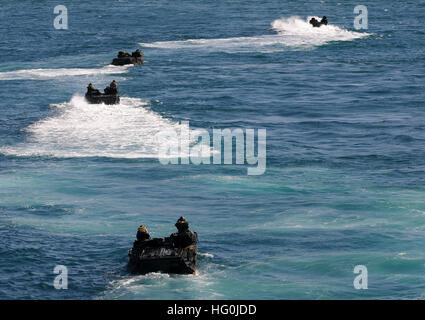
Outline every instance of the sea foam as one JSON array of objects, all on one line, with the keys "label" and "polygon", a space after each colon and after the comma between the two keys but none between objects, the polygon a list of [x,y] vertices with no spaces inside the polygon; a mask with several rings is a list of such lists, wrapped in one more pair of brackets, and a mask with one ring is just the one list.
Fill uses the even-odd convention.
[{"label": "sea foam", "polygon": [[[75,157],[100,157],[123,158],[157,158],[162,144],[178,144],[180,141],[163,141],[158,133],[170,130],[177,132],[182,128],[180,124],[164,117],[146,107],[149,102],[136,98],[122,97],[120,105],[89,104],[84,97],[76,95],[68,102],[51,105],[53,115],[37,122],[24,129],[28,134],[26,141],[13,146],[0,148],[0,152],[6,155],[27,156],[43,156],[64,158]],[[170,157],[177,156],[171,154]]]},{"label": "sea foam", "polygon": [[0,81],[11,80],[44,80],[54,78],[59,78],[77,76],[93,75],[114,74],[122,74],[127,72],[128,66],[117,66],[110,65],[100,68],[69,68],[47,69],[26,69],[4,72],[0,72]]},{"label": "sea foam", "polygon": [[291,17],[274,20],[270,25],[277,34],[246,37],[219,38],[213,39],[193,39],[178,41],[165,41],[149,43],[140,43],[141,46],[146,47],[168,49],[195,49],[197,48],[212,51],[220,51],[232,53],[239,52],[272,52],[298,49],[302,50],[322,45],[332,41],[350,41],[371,35],[370,34],[350,31],[332,24],[318,28],[315,28],[307,22],[313,17],[309,16],[306,20],[296,16]]}]

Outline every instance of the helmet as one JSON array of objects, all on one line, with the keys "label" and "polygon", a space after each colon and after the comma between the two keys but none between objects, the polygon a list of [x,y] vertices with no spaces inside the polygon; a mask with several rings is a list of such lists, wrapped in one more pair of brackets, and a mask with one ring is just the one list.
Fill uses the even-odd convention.
[{"label": "helmet", "polygon": [[189,224],[182,215],[177,221],[175,225],[176,227],[179,231],[183,231],[189,228]]},{"label": "helmet", "polygon": [[142,225],[138,227],[138,232],[140,232],[149,233],[146,226]]},{"label": "helmet", "polygon": [[149,239],[150,239],[150,235],[146,227],[142,225],[138,227],[138,231],[137,232],[136,237],[138,241],[143,241]]}]

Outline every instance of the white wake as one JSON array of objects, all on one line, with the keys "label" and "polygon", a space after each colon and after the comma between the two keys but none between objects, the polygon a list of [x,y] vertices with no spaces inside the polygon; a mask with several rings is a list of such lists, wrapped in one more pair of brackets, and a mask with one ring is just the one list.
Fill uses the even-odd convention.
[{"label": "white wake", "polygon": [[54,78],[70,77],[75,76],[95,75],[112,74],[122,74],[127,72],[128,66],[117,66],[110,65],[100,68],[69,68],[47,69],[27,69],[12,71],[4,72],[0,72],[0,80],[42,80]]},{"label": "white wake", "polygon": [[[39,121],[24,129],[28,134],[26,141],[13,146],[0,147],[0,152],[6,155],[25,156],[43,156],[64,158],[75,157],[100,157],[123,158],[157,158],[162,144],[166,143],[179,144],[178,138],[174,141],[163,141],[158,133],[171,130],[178,132],[181,128],[180,124],[167,119],[145,107],[149,103],[140,99],[122,97],[120,105],[88,104],[84,97],[75,95],[69,102],[53,105],[54,113],[51,117]],[[190,132],[196,133],[196,129]]]},{"label": "white wake", "polygon": [[368,36],[371,34],[352,31],[330,24],[319,28],[315,28],[307,22],[312,18],[303,19],[296,16],[291,17],[274,20],[271,24],[272,29],[277,33],[273,35],[265,35],[249,37],[240,37],[209,39],[193,39],[178,41],[165,41],[149,43],[140,43],[141,46],[146,47],[169,49],[203,49],[211,51],[220,51],[232,53],[239,52],[271,52],[282,51],[290,49],[306,49],[318,46],[334,41],[350,41]]}]

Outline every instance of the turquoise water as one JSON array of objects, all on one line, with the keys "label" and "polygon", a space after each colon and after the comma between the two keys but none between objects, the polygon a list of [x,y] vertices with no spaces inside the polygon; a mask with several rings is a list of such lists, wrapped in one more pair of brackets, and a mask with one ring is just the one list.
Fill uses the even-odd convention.
[{"label": "turquoise water", "polygon": [[[0,9],[0,206],[0,299],[300,299],[424,298],[425,188],[424,33],[421,21],[425,4],[418,1],[364,1],[369,11],[369,29],[356,31],[353,27],[355,1],[140,1],[74,1],[68,4],[69,30],[54,30],[53,25],[55,1],[2,2]],[[247,176],[247,165],[161,165],[157,158],[158,148],[154,135],[164,129],[174,128],[181,121],[189,121],[192,129],[267,128],[267,171],[261,176]],[[154,236],[164,236],[174,232],[173,223],[183,214],[201,237],[199,274],[190,277],[159,274],[132,277],[126,271],[127,252],[133,242],[138,224],[146,224]],[[88,105],[82,97],[89,81],[102,89],[115,78],[123,98],[120,106]],[[146,63],[140,67],[108,67],[117,50],[144,50]],[[69,272],[69,290],[54,290],[55,265],[67,265]],[[368,270],[368,290],[356,290],[353,286],[355,265],[365,265]],[[313,16],[327,15],[331,25],[316,31],[305,22]]]}]

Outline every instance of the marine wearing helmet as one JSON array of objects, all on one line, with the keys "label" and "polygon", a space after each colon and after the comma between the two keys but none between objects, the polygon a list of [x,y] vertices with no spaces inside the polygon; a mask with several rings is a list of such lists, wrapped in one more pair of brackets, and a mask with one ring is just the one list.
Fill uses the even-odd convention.
[{"label": "marine wearing helmet", "polygon": [[114,79],[110,84],[109,86],[104,89],[105,94],[118,94],[118,90],[116,81]]},{"label": "marine wearing helmet", "polygon": [[137,57],[142,57],[143,55],[143,51],[142,53],[140,49],[138,49],[132,53],[132,57],[139,58]]},{"label": "marine wearing helmet", "polygon": [[95,86],[91,83],[90,82],[87,88],[87,94],[91,95],[96,94],[100,94],[100,91],[94,87]]},{"label": "marine wearing helmet", "polygon": [[175,225],[178,231],[178,232],[174,233],[170,235],[170,238],[174,247],[179,248],[183,248],[192,245],[196,244],[198,241],[198,237],[197,233],[189,230],[189,224],[187,220],[182,216],[177,221]]},{"label": "marine wearing helmet", "polygon": [[140,227],[139,225],[137,232],[136,237],[138,241],[143,241],[151,239],[150,234],[146,226],[142,225]]}]

